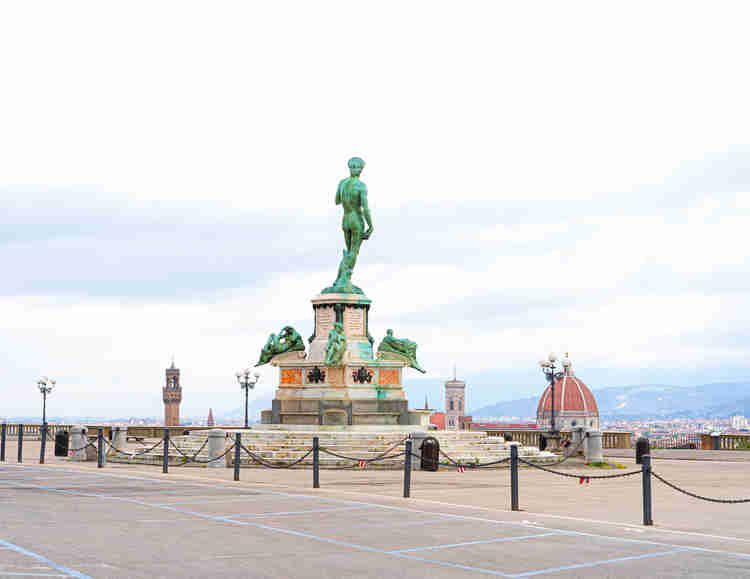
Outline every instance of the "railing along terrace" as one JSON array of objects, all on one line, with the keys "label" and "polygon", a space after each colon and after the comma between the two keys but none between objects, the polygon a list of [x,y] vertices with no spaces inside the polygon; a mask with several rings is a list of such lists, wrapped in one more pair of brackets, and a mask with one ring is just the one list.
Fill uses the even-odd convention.
[{"label": "railing along terrace", "polygon": [[[484,431],[488,436],[495,437],[503,437],[510,434],[511,439],[525,446],[532,446],[539,447],[541,435],[547,435],[549,431],[532,429],[489,429],[478,428],[477,431]],[[632,433],[623,431],[606,431],[602,433],[602,446],[606,449],[627,449],[632,447]],[[572,439],[572,431],[560,431],[561,442]]]},{"label": "railing along terrace", "polygon": [[698,449],[702,448],[702,444],[701,435],[698,433],[682,433],[658,438],[649,438],[650,448],[655,449]]},{"label": "railing along terrace", "polygon": [[718,439],[718,450],[750,450],[750,434],[721,434],[717,436],[709,434],[700,434],[701,443],[700,448],[704,450],[710,450],[715,449],[714,440]]},{"label": "railing along terrace", "polygon": [[[23,426],[23,435],[26,440],[37,440],[41,439],[42,424],[20,424],[6,423],[6,436],[10,439],[18,438],[18,430],[19,426]],[[70,431],[71,425],[51,424],[48,423],[48,436],[53,436],[61,431]]]},{"label": "railing along terrace", "polygon": [[[162,438],[165,426],[144,426],[122,425],[127,427],[129,436],[140,438]],[[211,426],[200,426],[183,425],[167,427],[171,436],[179,436],[189,432],[210,430],[217,427]],[[37,423],[22,424],[24,439],[29,440],[40,440],[42,425]],[[103,428],[103,435],[109,439],[113,425],[89,424],[81,424],[87,428],[90,436],[95,436],[99,428]],[[70,432],[74,424],[55,424],[47,423],[48,436],[53,437],[59,432]],[[18,423],[6,423],[6,435],[10,440],[18,437]],[[244,426],[220,426],[225,430],[233,430],[244,429]]]}]

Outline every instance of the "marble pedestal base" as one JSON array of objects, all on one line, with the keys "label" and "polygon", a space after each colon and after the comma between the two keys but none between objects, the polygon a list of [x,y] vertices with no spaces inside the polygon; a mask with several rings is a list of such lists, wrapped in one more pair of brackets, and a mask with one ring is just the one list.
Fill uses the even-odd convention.
[{"label": "marble pedestal base", "polygon": [[[366,296],[359,294],[338,294],[331,293],[315,296],[312,301],[315,318],[314,334],[309,338],[310,346],[306,358],[301,351],[275,357],[270,363],[279,368],[279,384],[270,411],[261,412],[263,424],[337,426],[368,425],[408,425],[415,420],[422,422],[422,417],[410,417],[402,382],[405,362],[398,360],[376,360],[373,353],[373,340],[369,333],[369,313],[371,302]],[[325,352],[329,333],[336,322],[342,324],[346,341],[346,351],[338,365],[327,365]]]}]

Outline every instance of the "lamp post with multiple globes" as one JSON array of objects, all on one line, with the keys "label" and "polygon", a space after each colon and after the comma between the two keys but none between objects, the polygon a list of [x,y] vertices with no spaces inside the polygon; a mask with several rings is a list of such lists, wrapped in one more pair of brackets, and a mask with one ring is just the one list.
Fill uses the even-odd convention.
[{"label": "lamp post with multiple globes", "polygon": [[37,385],[39,390],[43,397],[43,417],[42,424],[46,426],[46,399],[47,395],[51,393],[55,386],[56,385],[56,381],[45,376],[37,381]]},{"label": "lamp post with multiple globes", "polygon": [[562,367],[566,365],[567,360],[563,361],[561,366],[557,365],[558,358],[554,352],[548,355],[547,359],[538,362],[546,378],[550,385],[550,395],[551,403],[549,440],[552,444],[552,449],[556,448],[559,441],[559,433],[556,427],[555,418],[555,382],[563,376],[563,372]]},{"label": "lamp post with multiple globes", "polygon": [[245,391],[245,412],[244,427],[248,429],[248,394],[250,389],[253,389],[260,379],[260,373],[256,372],[251,375],[251,369],[247,368],[241,371],[238,371],[235,375],[241,388]]}]

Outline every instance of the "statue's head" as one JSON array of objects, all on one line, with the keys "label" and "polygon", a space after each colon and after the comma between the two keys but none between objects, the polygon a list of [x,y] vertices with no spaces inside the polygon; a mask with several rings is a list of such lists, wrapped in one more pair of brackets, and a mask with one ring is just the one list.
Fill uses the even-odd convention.
[{"label": "statue's head", "polygon": [[361,173],[365,165],[365,161],[358,157],[354,157],[348,160],[348,167],[350,171],[351,176],[358,177]]},{"label": "statue's head", "polygon": [[387,335],[390,337],[394,336],[393,335],[393,331],[392,329],[388,329],[387,331]]}]

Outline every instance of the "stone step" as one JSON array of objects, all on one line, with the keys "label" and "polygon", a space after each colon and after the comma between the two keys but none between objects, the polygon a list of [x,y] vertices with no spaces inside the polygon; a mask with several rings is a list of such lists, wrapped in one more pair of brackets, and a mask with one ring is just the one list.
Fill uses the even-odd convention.
[{"label": "stone step", "polygon": [[[281,465],[297,460],[306,454],[313,445],[313,437],[318,436],[321,448],[356,460],[377,458],[385,453],[396,454],[403,452],[406,432],[316,432],[312,431],[288,432],[277,430],[241,430],[242,443],[264,460]],[[441,432],[428,432],[438,439],[442,451],[453,459],[464,463],[491,462],[509,457],[511,446],[500,437],[489,437],[486,433],[466,432]],[[184,454],[193,455],[197,453],[198,460],[207,460],[208,450],[205,444],[208,432],[202,431],[187,436],[173,437],[172,441]],[[321,452],[320,463],[322,468],[345,468],[356,464],[353,460],[343,459]],[[519,447],[519,454],[524,457],[542,463],[553,461],[557,458],[549,453],[540,453],[537,447]],[[368,468],[382,468],[397,469],[403,467],[403,456],[368,464]],[[163,457],[161,447],[134,460],[151,464],[161,464]],[[171,464],[184,464],[184,457],[173,449],[169,450],[169,459]],[[240,463],[242,467],[255,467],[259,466],[243,451]],[[308,455],[299,465],[300,469],[312,466],[312,456]],[[225,441],[228,446],[233,445],[233,430]],[[114,457],[114,462],[134,462],[130,459]],[[230,453],[228,458],[231,464],[234,454]],[[203,466],[195,463],[186,463],[191,466]]]},{"label": "stone step", "polygon": [[[320,444],[320,448],[336,448],[354,450],[363,450],[393,448],[404,448],[404,444],[390,445],[380,445],[370,444],[366,445],[342,444]],[[249,447],[259,448],[284,449],[299,449],[312,448],[311,444],[307,445],[303,444],[286,444],[264,443],[257,441],[243,441],[242,444]],[[503,445],[481,444],[470,445],[468,444],[455,445],[447,444],[441,444],[440,449],[477,449],[500,450],[510,453],[510,446]],[[190,449],[194,451],[200,449],[203,445],[192,443],[182,443],[174,441],[181,449]]]}]

